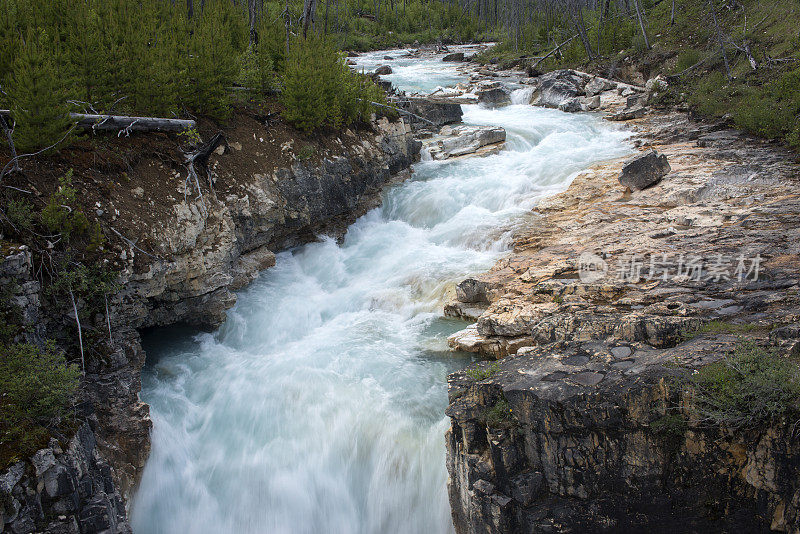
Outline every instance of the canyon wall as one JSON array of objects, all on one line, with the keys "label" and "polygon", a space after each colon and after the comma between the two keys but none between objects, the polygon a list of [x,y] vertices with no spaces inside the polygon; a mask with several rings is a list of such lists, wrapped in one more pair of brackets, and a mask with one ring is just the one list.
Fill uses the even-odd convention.
[{"label": "canyon wall", "polygon": [[473,323],[449,339],[453,347],[495,359],[449,376],[450,426],[446,439],[450,502],[458,534],[528,532],[794,532],[800,528],[800,454],[794,421],[781,418],[732,426],[702,416],[696,409],[687,380],[700,369],[736,351],[745,339],[756,344],[767,359],[800,355],[800,188],[800,173],[788,152],[719,125],[697,124],[678,114],[652,114],[628,124],[636,131],[635,145],[665,154],[672,170],[653,186],[632,192],[619,183],[623,160],[601,164],[577,175],[568,190],[540,203],[517,236],[514,251],[490,271],[463,281],[444,313]]},{"label": "canyon wall", "polygon": [[[182,167],[156,153],[142,155],[128,173],[109,179],[111,186],[96,198],[82,199],[93,206],[113,244],[122,289],[110,304],[115,353],[104,359],[88,359],[78,418],[86,421],[72,440],[51,440],[49,447],[15,464],[0,477],[0,532],[26,533],[34,530],[55,533],[128,532],[124,501],[131,495],[149,453],[150,422],[147,405],[139,399],[141,370],[146,358],[140,342],[141,329],[183,323],[211,329],[225,321],[225,313],[236,301],[235,293],[275,263],[275,253],[316,238],[317,234],[341,235],[348,224],[379,203],[381,187],[406,176],[421,147],[403,121],[376,120],[370,128],[307,139],[278,133],[248,117],[239,117],[234,128],[226,132],[227,142],[209,158],[209,182],[201,184],[202,197]],[[0,267],[0,276],[17,283],[14,298],[37,339],[53,334],[43,327],[49,324],[52,330],[69,327],[69,318],[51,317],[39,305],[42,299],[29,252],[22,246],[11,251]]]}]

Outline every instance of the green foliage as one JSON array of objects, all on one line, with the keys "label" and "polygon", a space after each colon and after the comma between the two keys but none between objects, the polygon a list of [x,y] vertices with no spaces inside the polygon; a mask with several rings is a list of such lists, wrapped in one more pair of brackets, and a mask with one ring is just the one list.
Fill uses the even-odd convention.
[{"label": "green foliage", "polygon": [[691,378],[694,405],[703,420],[735,428],[756,426],[773,422],[786,417],[796,418],[800,413],[800,368],[795,361],[781,357],[774,352],[760,347],[755,342],[742,340],[738,345],[734,353],[703,368]]},{"label": "green foliage", "polygon": [[658,435],[667,438],[682,438],[688,428],[688,424],[686,420],[681,414],[674,413],[672,414],[667,414],[654,421],[651,425],[652,430]]},{"label": "green foliage", "polygon": [[298,159],[302,161],[310,159],[315,153],[315,149],[313,145],[304,145],[299,148],[296,155]]},{"label": "green foliage", "polygon": [[267,92],[273,89],[275,76],[273,64],[271,55],[266,47],[257,45],[249,47],[242,57],[238,80],[241,85],[248,88],[256,89],[262,92]]},{"label": "green foliage", "polygon": [[372,81],[361,75],[352,72],[327,39],[310,34],[306,39],[297,38],[292,41],[287,59],[281,99],[285,108],[284,117],[299,129],[308,133],[324,125],[337,127],[367,120],[374,107],[370,102],[385,103],[385,95]]},{"label": "green foliage", "polygon": [[239,55],[243,52],[241,48],[246,41],[246,29],[243,18],[236,16],[234,5],[224,2],[219,2],[205,8],[203,12],[192,21],[194,27],[189,44],[189,60],[187,72],[193,83],[188,85],[185,97],[192,107],[215,118],[227,118],[230,114],[231,97],[229,88],[233,85],[239,72]]},{"label": "green foliage", "polygon": [[28,202],[24,200],[12,200],[9,203],[6,210],[6,214],[10,220],[17,228],[26,230],[33,228],[35,217],[34,207]]},{"label": "green foliage", "polygon": [[683,50],[678,56],[674,70],[675,73],[681,73],[695,65],[702,59],[703,55],[700,51],[693,49]]},{"label": "green foliage", "polygon": [[47,204],[40,214],[41,221],[45,228],[52,233],[61,235],[66,242],[76,235],[82,235],[90,229],[89,221],[82,212],[71,206],[76,201],[76,191],[72,185],[72,169],[66,175],[59,180],[59,189],[50,196]]},{"label": "green foliage", "polygon": [[486,422],[487,426],[491,428],[498,428],[507,427],[513,424],[515,420],[512,409],[506,399],[502,398],[495,403],[495,405],[488,409],[485,414]]},{"label": "green foliage", "polygon": [[56,45],[46,31],[30,28],[21,42],[19,52],[12,64],[13,74],[9,82],[8,91],[12,115],[16,124],[13,137],[18,150],[28,152],[54,144],[64,137],[71,125],[65,100],[65,91],[54,58],[58,51]]},{"label": "green foliage", "polygon": [[0,344],[0,443],[5,445],[12,444],[19,448],[24,449],[34,445],[46,431],[44,427],[56,424],[68,414],[69,404],[77,389],[79,382],[80,372],[75,365],[67,364],[62,353],[57,350],[54,343],[50,342],[41,348],[31,344]]},{"label": "green foliage", "polygon": [[499,371],[499,364],[495,362],[490,364],[482,367],[474,367],[466,371],[467,376],[468,376],[474,380],[479,381],[489,378],[495,374]]}]

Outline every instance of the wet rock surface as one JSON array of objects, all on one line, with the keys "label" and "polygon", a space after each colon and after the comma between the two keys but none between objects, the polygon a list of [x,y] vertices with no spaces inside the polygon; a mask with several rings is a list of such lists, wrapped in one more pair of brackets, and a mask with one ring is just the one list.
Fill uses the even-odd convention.
[{"label": "wet rock surface", "polygon": [[[700,368],[735,350],[743,324],[749,338],[787,355],[800,348],[800,173],[788,153],[737,132],[691,121],[678,114],[648,115],[631,125],[647,159],[652,148],[669,160],[669,169],[655,158],[655,175],[665,175],[645,189],[628,192],[619,181],[625,159],[598,165],[578,175],[565,192],[540,202],[516,238],[514,251],[489,272],[463,281],[456,288],[456,300],[448,304],[444,314],[473,321],[473,325],[449,338],[453,347],[499,360],[480,380],[465,370],[449,376],[451,426],[447,438],[450,501],[457,533],[554,532],[796,532],[800,525],[800,448],[790,426],[779,422],[747,430],[734,430],[700,421],[674,374]],[[673,435],[661,431],[658,422],[677,413],[687,426]],[[625,109],[627,96],[608,90],[599,94],[616,109]],[[590,92],[605,89],[605,83],[597,82]],[[700,328],[713,321],[717,328]]]},{"label": "wet rock surface", "polygon": [[[320,233],[337,236],[356,218],[377,204],[382,186],[406,175],[408,167],[417,159],[421,144],[413,139],[409,125],[401,121],[390,122],[384,118],[375,122],[371,130],[357,134],[349,130],[329,142],[329,150],[300,159],[292,142],[276,147],[251,132],[228,138],[229,148],[212,155],[209,167],[215,180],[214,189],[202,198],[187,194],[182,176],[157,163],[141,164],[132,173],[149,173],[164,183],[179,183],[175,196],[155,199],[166,204],[162,210],[144,209],[125,214],[129,234],[135,228],[137,239],[120,255],[125,265],[119,280],[124,287],[109,303],[114,352],[103,359],[89,358],[81,391],[79,420],[87,422],[64,452],[43,453],[24,465],[24,472],[33,469],[37,478],[16,479],[14,466],[0,476],[14,478],[15,501],[2,500],[0,528],[12,532],[128,532],[123,502],[134,489],[149,453],[151,423],[148,406],[139,399],[145,354],[141,346],[141,329],[184,323],[212,329],[225,319],[225,311],[236,303],[235,293],[275,263],[275,252],[316,239]],[[24,247],[11,250],[0,264],[0,283],[15,288],[12,298],[19,306],[32,343],[44,339],[40,287],[33,273],[30,254]],[[139,187],[132,196],[144,202],[150,193]],[[7,502],[15,503],[14,510],[28,510],[22,515],[10,514]],[[266,153],[270,148],[282,155],[277,158]],[[102,481],[97,481],[94,472],[102,472]]]},{"label": "wet rock surface", "polygon": [[131,528],[127,522],[123,498],[115,487],[111,467],[99,456],[94,435],[88,424],[84,423],[69,442],[63,444],[52,438],[48,447],[37,451],[29,460],[17,462],[0,475],[0,532],[19,534],[38,532],[53,534],[93,534],[97,533],[118,534],[131,533]]},{"label": "wet rock surface", "polygon": [[442,160],[468,156],[484,156],[496,153],[503,148],[506,138],[506,131],[500,127],[485,127],[461,125],[443,127],[438,134],[423,141],[422,153],[423,157],[428,157],[434,160]]}]

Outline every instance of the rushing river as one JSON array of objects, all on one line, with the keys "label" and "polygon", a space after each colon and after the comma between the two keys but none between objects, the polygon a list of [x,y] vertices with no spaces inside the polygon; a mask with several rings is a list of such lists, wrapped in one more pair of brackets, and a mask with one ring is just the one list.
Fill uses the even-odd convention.
[{"label": "rushing river", "polygon": [[[135,533],[384,534],[444,533],[452,531],[445,484],[446,375],[472,361],[465,355],[448,352],[445,338],[465,324],[441,318],[442,307],[457,280],[489,268],[506,251],[511,227],[541,198],[565,189],[572,175],[593,162],[627,154],[626,134],[593,116],[514,105],[494,110],[464,105],[466,123],[504,126],[508,133],[507,150],[486,158],[416,164],[412,179],[384,191],[384,204],[353,223],[341,245],[328,238],[278,255],[277,264],[242,292],[225,325],[213,335],[164,330],[146,340],[149,362],[143,376],[142,399],[150,404],[153,421],[152,452],[133,504],[132,519]],[[396,85],[418,91],[463,80],[453,66],[438,61],[383,60],[388,51],[367,55],[359,61],[394,64]]]}]

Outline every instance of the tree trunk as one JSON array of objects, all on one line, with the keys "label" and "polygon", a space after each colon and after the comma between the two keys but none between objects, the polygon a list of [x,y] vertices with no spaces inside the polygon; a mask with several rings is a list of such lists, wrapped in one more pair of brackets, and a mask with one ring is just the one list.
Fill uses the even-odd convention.
[{"label": "tree trunk", "polygon": [[303,37],[306,38],[309,24],[313,22],[314,14],[315,14],[316,0],[305,0],[304,4],[303,25]]},{"label": "tree trunk", "polygon": [[[129,132],[140,131],[177,132],[196,127],[196,122],[192,120],[186,120],[165,118],[143,117],[91,114],[70,113],[70,117],[81,127],[98,131],[116,131],[125,130]],[[0,115],[5,120],[12,115],[9,110],[0,110]]]},{"label": "tree trunk", "polygon": [[637,16],[640,27],[645,43],[646,49],[650,50],[650,46],[649,41],[646,30],[644,24],[643,15],[642,10],[639,4],[639,0],[633,0],[635,9],[637,14]]},{"label": "tree trunk", "polygon": [[257,23],[258,11],[257,0],[248,0],[248,8],[249,26],[250,38],[249,43],[251,47],[255,47],[258,43],[258,36],[256,28]]}]

